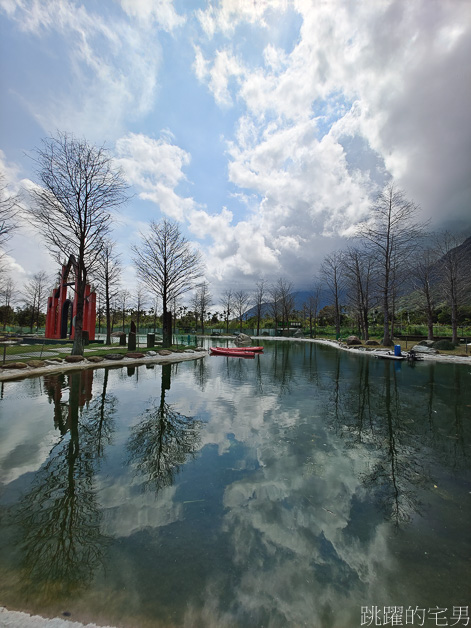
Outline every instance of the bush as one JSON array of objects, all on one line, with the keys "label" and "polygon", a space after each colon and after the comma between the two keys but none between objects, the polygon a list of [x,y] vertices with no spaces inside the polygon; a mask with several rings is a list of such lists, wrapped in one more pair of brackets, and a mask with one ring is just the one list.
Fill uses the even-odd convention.
[{"label": "bush", "polygon": [[449,340],[443,339],[445,340],[440,340],[436,342],[433,344],[433,348],[439,350],[454,350],[455,348],[455,344]]}]

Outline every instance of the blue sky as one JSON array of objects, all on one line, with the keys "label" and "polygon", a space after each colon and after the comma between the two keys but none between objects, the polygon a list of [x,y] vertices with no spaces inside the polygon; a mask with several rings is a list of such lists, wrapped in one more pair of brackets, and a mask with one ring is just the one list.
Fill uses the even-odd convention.
[{"label": "blue sky", "polygon": [[[0,0],[1,69],[0,166],[12,192],[27,187],[34,176],[30,154],[42,139],[60,129],[108,146],[130,185],[135,196],[116,218],[114,234],[125,262],[124,283],[129,287],[136,283],[128,250],[149,222],[165,216],[178,221],[185,235],[200,249],[206,261],[207,277],[215,297],[229,287],[250,289],[258,278],[287,277],[298,289],[307,289],[325,254],[346,244],[357,222],[367,216],[372,195],[392,177],[421,208],[423,218],[437,228],[449,227],[469,235],[471,224],[470,198],[471,4],[467,1],[399,0],[325,1],[295,0],[87,0]],[[8,260],[10,272],[19,286],[39,269],[57,270],[35,233],[26,224],[9,243]]]}]

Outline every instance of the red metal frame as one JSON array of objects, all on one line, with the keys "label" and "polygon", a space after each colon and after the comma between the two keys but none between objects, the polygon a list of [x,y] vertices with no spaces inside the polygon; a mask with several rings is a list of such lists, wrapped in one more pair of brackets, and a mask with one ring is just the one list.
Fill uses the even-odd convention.
[{"label": "red metal frame", "polygon": [[[65,335],[63,332],[63,317],[67,315],[66,302],[72,303],[72,321],[70,339],[74,339],[75,329],[74,323],[77,307],[77,300],[74,298],[68,300],[68,287],[73,286],[75,295],[77,290],[76,264],[75,259],[72,255],[67,264],[63,265],[60,279],[59,286],[54,289],[51,295],[48,299],[46,319],[45,336],[47,338],[58,339],[67,337],[67,329]],[[95,339],[96,311],[96,293],[92,291],[90,285],[86,283],[85,292],[83,322],[83,330],[88,332],[90,341]],[[68,277],[72,266],[74,270],[74,283],[68,282]]]}]

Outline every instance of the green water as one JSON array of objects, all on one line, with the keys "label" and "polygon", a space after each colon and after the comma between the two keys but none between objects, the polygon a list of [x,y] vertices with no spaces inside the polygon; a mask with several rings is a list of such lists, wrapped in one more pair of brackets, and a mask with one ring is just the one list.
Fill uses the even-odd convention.
[{"label": "green water", "polygon": [[253,360],[218,357],[172,365],[75,372],[3,383],[0,405],[0,606],[119,626],[284,627],[348,628],[364,625],[386,625],[385,607],[403,607],[395,614],[410,625],[437,626],[437,605],[450,625],[465,625],[462,607],[469,604],[470,540],[471,366],[425,363],[410,365],[354,355],[311,343],[265,342],[265,353]]}]

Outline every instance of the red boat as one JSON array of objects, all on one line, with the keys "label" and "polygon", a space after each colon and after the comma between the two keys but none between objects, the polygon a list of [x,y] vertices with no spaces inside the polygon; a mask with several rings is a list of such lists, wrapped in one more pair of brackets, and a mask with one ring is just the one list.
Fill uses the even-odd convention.
[{"label": "red boat", "polygon": [[211,355],[223,355],[231,357],[254,358],[255,356],[255,352],[246,350],[240,351],[236,349],[228,349],[216,347],[210,347]]},{"label": "red boat", "polygon": [[249,346],[245,347],[237,347],[233,348],[229,347],[223,348],[225,347],[215,347],[215,349],[220,350],[236,352],[253,352],[257,353],[262,352],[264,347],[262,346],[255,347]]}]

